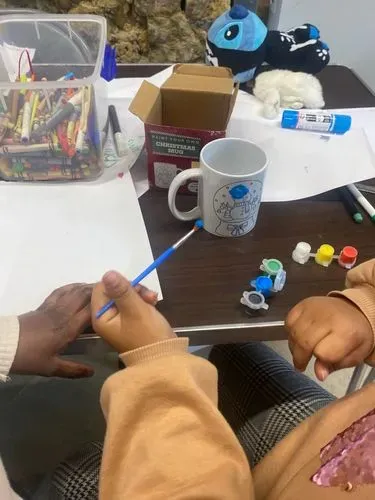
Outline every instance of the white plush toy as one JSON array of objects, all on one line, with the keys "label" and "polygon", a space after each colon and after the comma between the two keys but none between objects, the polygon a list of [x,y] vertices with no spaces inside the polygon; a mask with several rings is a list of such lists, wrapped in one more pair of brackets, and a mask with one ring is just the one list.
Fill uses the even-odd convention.
[{"label": "white plush toy", "polygon": [[277,118],[280,108],[299,109],[305,108],[312,109],[319,109],[324,107],[324,103],[322,86],[317,78],[310,74],[299,72],[294,72],[287,70],[274,70],[261,73],[256,79],[253,91],[254,95],[264,103],[263,114],[265,118],[272,119]]}]

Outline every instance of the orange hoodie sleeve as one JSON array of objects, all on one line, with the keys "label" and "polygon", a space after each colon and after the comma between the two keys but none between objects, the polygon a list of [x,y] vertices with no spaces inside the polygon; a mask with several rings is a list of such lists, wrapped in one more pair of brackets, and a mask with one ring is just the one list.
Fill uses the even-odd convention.
[{"label": "orange hoodie sleeve", "polygon": [[247,458],[231,429],[217,408],[217,373],[215,367],[206,360],[187,353],[188,339],[179,338],[165,341],[132,351],[121,356],[128,367],[112,376],[104,384],[101,396],[101,403],[107,424],[100,478],[100,499],[122,500],[128,498],[132,500],[185,500],[195,498],[243,500],[253,500],[253,488]]},{"label": "orange hoodie sleeve", "polygon": [[[347,273],[345,286],[348,288],[341,292],[334,291],[329,294],[332,296],[343,296],[357,306],[367,318],[372,328],[374,335],[374,348],[375,346],[375,259],[372,259],[354,268]],[[374,349],[366,361],[370,365],[375,366],[375,352]]]}]

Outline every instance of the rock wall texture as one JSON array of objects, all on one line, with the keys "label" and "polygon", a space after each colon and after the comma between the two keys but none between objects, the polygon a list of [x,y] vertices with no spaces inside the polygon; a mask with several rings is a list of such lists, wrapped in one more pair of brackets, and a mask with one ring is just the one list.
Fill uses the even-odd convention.
[{"label": "rock wall texture", "polygon": [[204,49],[206,32],[213,20],[230,6],[230,0],[12,0],[0,0],[0,7],[16,7],[31,8],[58,13],[90,13],[104,16],[107,20],[109,31],[109,41],[117,47],[118,61],[131,63],[144,62],[201,62],[204,58]]}]

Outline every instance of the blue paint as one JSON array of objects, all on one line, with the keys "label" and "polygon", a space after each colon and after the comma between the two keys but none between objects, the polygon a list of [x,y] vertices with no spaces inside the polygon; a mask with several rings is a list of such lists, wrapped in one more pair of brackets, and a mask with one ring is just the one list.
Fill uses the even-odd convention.
[{"label": "blue paint", "polygon": [[233,199],[238,200],[243,198],[249,193],[249,189],[247,186],[240,184],[233,187],[229,190],[229,194],[231,195]]},{"label": "blue paint", "polygon": [[266,298],[270,296],[271,295],[271,291],[273,287],[273,282],[271,278],[267,276],[258,276],[256,279],[251,281],[250,284],[256,291],[260,293]]}]

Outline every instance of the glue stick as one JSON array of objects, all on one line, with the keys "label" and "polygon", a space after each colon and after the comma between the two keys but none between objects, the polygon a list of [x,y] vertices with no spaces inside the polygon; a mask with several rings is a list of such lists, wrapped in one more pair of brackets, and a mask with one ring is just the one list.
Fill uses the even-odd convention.
[{"label": "glue stick", "polygon": [[305,111],[284,110],[281,124],[282,128],[293,129],[297,129],[325,133],[340,134],[344,134],[351,128],[352,118],[348,115],[323,113],[304,110]]}]

